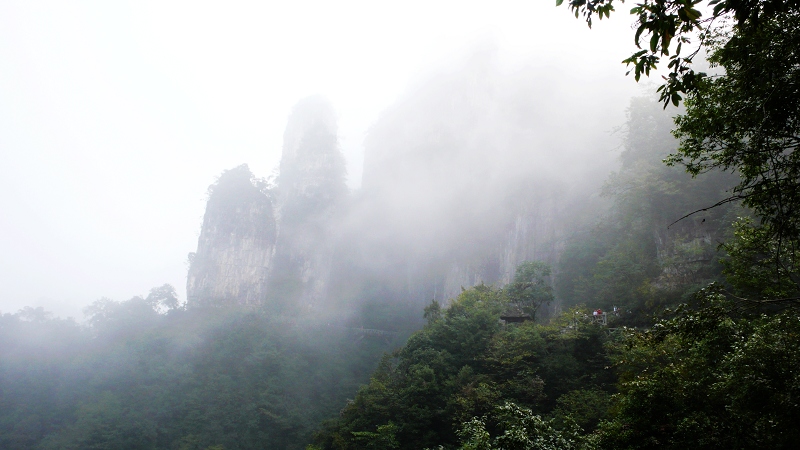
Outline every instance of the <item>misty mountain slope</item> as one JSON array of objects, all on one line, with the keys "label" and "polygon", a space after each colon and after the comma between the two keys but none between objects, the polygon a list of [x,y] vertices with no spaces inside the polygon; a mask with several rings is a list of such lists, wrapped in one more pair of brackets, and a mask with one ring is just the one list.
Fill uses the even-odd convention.
[{"label": "misty mountain slope", "polygon": [[393,296],[421,305],[434,297],[440,300],[454,297],[465,287],[486,283],[507,284],[518,264],[526,260],[557,261],[566,229],[576,210],[590,206],[605,174],[614,166],[613,140],[595,137],[608,135],[602,115],[593,116],[582,100],[565,95],[567,85],[558,82],[558,72],[531,65],[510,71],[501,69],[494,51],[488,48],[471,55],[457,67],[436,74],[409,91],[407,95],[385,111],[371,129],[366,140],[363,185],[354,202],[349,224],[353,247],[365,258],[360,264],[365,277],[402,289]]},{"label": "misty mountain slope", "polygon": [[[667,167],[662,160],[678,148],[678,142],[671,133],[673,122],[670,111],[665,111],[652,96],[631,99],[624,134],[624,149],[620,156],[620,169],[609,174],[602,193],[610,202],[604,210],[578,224],[573,235],[568,239],[558,265],[559,276],[555,282],[556,291],[564,306],[583,304],[607,310],[617,307],[640,317],[640,324],[650,323],[653,309],[671,304],[713,281],[722,281],[720,258],[725,256],[719,245],[732,234],[731,223],[737,216],[749,214],[737,205],[730,204],[704,211],[697,210],[709,207],[728,195],[726,191],[736,183],[736,175],[714,171],[695,179],[679,167]],[[684,215],[698,212],[679,221]]]},{"label": "misty mountain slope", "polygon": [[[535,62],[505,69],[492,46],[478,48],[457,64],[443,68],[418,83],[379,117],[367,135],[362,188],[349,195],[344,183],[345,165],[337,145],[336,119],[331,105],[317,96],[301,101],[293,110],[286,129],[279,177],[269,193],[275,213],[275,246],[254,252],[271,252],[257,303],[291,315],[306,312],[336,317],[359,326],[396,327],[397,319],[373,320],[363,315],[363,308],[406,308],[412,316],[431,299],[445,300],[456,296],[462,289],[482,283],[502,285],[508,282],[519,264],[530,259],[557,263],[566,235],[578,217],[596,209],[601,182],[616,163],[613,150],[617,144],[608,131],[617,124],[608,122],[608,115],[587,99],[587,90],[561,80],[562,72]],[[242,287],[253,283],[242,277]]]}]

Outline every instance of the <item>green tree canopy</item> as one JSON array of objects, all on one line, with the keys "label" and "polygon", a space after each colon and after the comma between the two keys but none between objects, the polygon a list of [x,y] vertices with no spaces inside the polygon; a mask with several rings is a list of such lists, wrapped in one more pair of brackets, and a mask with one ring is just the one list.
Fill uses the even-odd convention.
[{"label": "green tree canopy", "polygon": [[[637,50],[623,62],[632,67],[637,82],[642,74],[649,76],[651,70],[655,70],[663,57],[668,57],[669,74],[659,89],[665,107],[670,101],[676,105],[682,100],[681,94],[691,94],[701,85],[707,75],[692,68],[693,61],[710,42],[709,35],[713,35],[722,19],[732,17],[738,30],[750,31],[759,29],[762,24],[785,13],[796,12],[800,6],[800,0],[641,0],[629,12],[636,17],[634,41]],[[624,3],[624,0],[568,0],[569,8],[577,18],[582,16],[591,28],[594,19],[608,18],[615,9],[614,5]],[[710,11],[709,17],[703,17],[702,11]],[[556,0],[556,5],[561,5],[565,0]],[[684,47],[690,47],[689,53],[683,52]],[[693,44],[693,39],[700,42]]]},{"label": "green tree canopy", "polygon": [[[624,62],[635,65],[636,77],[653,69],[660,58],[669,56],[671,73],[660,90],[662,101],[677,103],[686,95],[686,112],[676,118],[675,136],[680,140],[680,148],[666,159],[667,164],[682,165],[694,176],[723,169],[740,177],[726,195],[700,209],[706,210],[727,202],[740,201],[758,217],[759,224],[741,220],[736,238],[728,247],[731,258],[728,267],[731,280],[740,294],[751,295],[753,299],[797,303],[800,298],[800,279],[795,261],[800,250],[800,221],[796,212],[800,206],[800,158],[797,151],[800,139],[800,0],[644,0],[630,11],[637,16],[636,45],[641,46],[643,37],[650,37],[650,47],[638,51]],[[590,24],[592,17],[608,17],[613,8],[614,0],[569,0],[569,6],[577,16],[583,15]],[[692,60],[700,50],[705,51],[712,66],[722,69],[721,74],[712,76],[696,72],[691,68]],[[758,289],[748,271],[770,273],[761,279],[776,281],[782,287],[776,291],[763,282]],[[693,54],[681,57],[681,45],[689,43],[694,32],[699,40]],[[700,10],[711,10],[710,17],[703,19]]]},{"label": "green tree canopy", "polygon": [[534,317],[538,309],[541,305],[549,303],[554,300],[553,290],[549,278],[551,274],[551,267],[546,263],[539,261],[528,261],[518,265],[513,281],[505,288],[510,301],[518,306],[526,313]]},{"label": "green tree canopy", "polygon": [[[729,196],[719,203],[740,200],[754,212],[761,223],[741,227],[733,248],[758,247],[761,254],[732,252],[732,256],[744,256],[750,267],[770,267],[768,278],[795,285],[793,289],[783,289],[781,295],[795,298],[800,286],[795,260],[800,247],[800,158],[797,150],[800,143],[800,11],[795,10],[764,19],[758,27],[738,28],[729,33],[720,35],[714,42],[710,62],[723,68],[725,75],[704,80],[686,101],[686,113],[676,118],[676,136],[682,141],[678,151],[667,159],[668,164],[682,164],[694,176],[717,169],[734,172],[741,178]],[[740,260],[732,265],[743,266]]]},{"label": "green tree canopy", "polygon": [[644,449],[648,448],[697,449],[794,448],[799,433],[800,409],[794,399],[800,386],[800,352],[795,344],[800,332],[800,322],[793,310],[770,316],[731,314],[732,304],[713,286],[698,293],[695,299],[696,307],[682,306],[674,317],[660,321],[648,331],[627,330],[624,340],[616,346],[614,360],[621,376],[614,417],[601,426],[602,448]]}]

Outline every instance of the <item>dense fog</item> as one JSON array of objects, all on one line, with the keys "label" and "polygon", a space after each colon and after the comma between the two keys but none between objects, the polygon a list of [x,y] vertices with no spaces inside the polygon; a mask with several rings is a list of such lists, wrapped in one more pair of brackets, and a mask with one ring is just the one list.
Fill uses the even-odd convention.
[{"label": "dense fog", "polygon": [[0,6],[0,353],[0,449],[171,449],[440,450],[696,448],[794,448],[800,431],[800,351],[795,344],[800,333],[800,185],[797,151],[800,140],[800,12],[796,2],[645,0],[620,14],[613,0],[560,0],[554,5],[523,3],[405,2],[391,7],[368,2],[216,5],[191,3],[39,4],[7,3]]},{"label": "dense fog", "polygon": [[[185,302],[186,254],[195,250],[208,187],[222,171],[246,162],[257,177],[271,177],[279,168],[284,131],[292,107],[302,98],[320,94],[329,100],[337,118],[337,140],[347,163],[347,185],[352,191],[360,188],[367,133],[383,114],[396,114],[413,100],[435,102],[433,91],[447,92],[446,80],[462,69],[473,54],[493,52],[480,85],[463,92],[465,98],[526,109],[534,102],[550,102],[533,112],[484,112],[499,121],[504,114],[551,124],[546,136],[537,137],[542,148],[552,145],[556,130],[565,129],[559,148],[575,148],[592,141],[591,148],[613,151],[619,143],[608,135],[624,122],[625,99],[638,90],[618,63],[629,41],[625,19],[589,30],[551,6],[521,2],[498,5],[480,5],[407,3],[386,8],[361,2],[332,5],[312,2],[280,7],[245,5],[225,7],[134,2],[111,5],[25,5],[13,2],[3,6],[2,147],[3,218],[2,281],[7,293],[0,308],[4,313],[39,304],[64,316],[82,317],[81,309],[101,296],[123,299],[167,282],[175,286]],[[503,100],[503,96],[528,96],[538,97]],[[450,126],[469,126],[455,121]]]}]

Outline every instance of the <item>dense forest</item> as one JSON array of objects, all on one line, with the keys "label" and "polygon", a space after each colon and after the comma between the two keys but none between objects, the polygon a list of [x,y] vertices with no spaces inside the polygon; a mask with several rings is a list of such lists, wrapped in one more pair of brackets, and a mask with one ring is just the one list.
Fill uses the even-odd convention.
[{"label": "dense forest", "polygon": [[[679,105],[686,95],[685,108],[675,120],[677,143],[668,139],[670,126],[639,101],[632,103],[621,167],[604,186],[612,205],[599,221],[585,223],[566,244],[555,285],[563,306],[578,305],[544,322],[503,323],[504,311],[515,304],[513,283],[503,290],[482,286],[466,291],[444,310],[434,303],[425,311],[429,324],[383,362],[370,381],[340,415],[316,435],[317,448],[459,448],[463,449],[652,448],[796,448],[799,437],[797,394],[800,379],[797,254],[798,132],[798,15],[796,2],[712,2],[714,18],[729,18],[735,25],[704,28],[695,2],[646,1],[630,11],[638,17],[637,46],[643,31],[650,35],[650,45],[628,58],[637,79],[667,56],[671,73],[659,90],[662,103]],[[680,58],[680,47],[696,29],[705,31],[701,41],[721,75],[711,76],[692,70],[692,56]],[[611,0],[569,1],[576,16],[601,19],[614,10]],[[586,306],[614,311],[602,327]],[[670,56],[672,39],[679,43]]]},{"label": "dense forest", "polygon": [[277,320],[263,312],[238,309],[188,309],[177,307],[171,286],[155,289],[145,298],[137,297],[121,302],[101,300],[89,307],[89,327],[78,325],[75,321],[52,318],[39,307],[1,316],[0,337],[2,356],[0,360],[0,447],[8,449],[39,448],[67,449],[104,448],[168,448],[191,449],[222,448],[302,448],[319,422],[335,414],[374,367],[374,361],[393,344],[394,336],[366,336],[358,330],[335,328],[323,323]]},{"label": "dense forest", "polygon": [[[646,96],[630,101],[618,168],[608,175],[592,206],[569,211],[554,260],[522,262],[508,283],[465,285],[454,299],[433,298],[426,307],[409,312],[409,303],[376,303],[376,293],[349,323],[312,313],[278,314],[275,309],[238,304],[196,305],[179,303],[173,287],[165,285],[123,302],[101,299],[86,308],[86,323],[56,318],[39,307],[0,316],[0,449],[89,449],[496,449],[795,448],[800,440],[800,278],[796,263],[800,246],[800,167],[796,150],[800,140],[800,14],[797,1],[711,2],[718,27],[701,21],[696,1],[646,0],[631,11],[638,19],[636,36],[653,38],[628,60],[637,79],[666,57],[671,71],[657,98]],[[672,47],[691,44],[689,34],[700,30],[700,43],[717,75],[694,72],[691,57]],[[600,19],[614,11],[611,0],[570,0],[567,5],[579,17]]]}]

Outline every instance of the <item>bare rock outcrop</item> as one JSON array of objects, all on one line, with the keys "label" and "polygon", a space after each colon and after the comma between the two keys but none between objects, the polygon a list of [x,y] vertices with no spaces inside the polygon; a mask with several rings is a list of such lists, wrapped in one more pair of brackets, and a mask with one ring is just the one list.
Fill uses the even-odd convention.
[{"label": "bare rock outcrop", "polygon": [[243,305],[259,305],[265,296],[276,240],[276,224],[272,202],[263,185],[255,180],[246,164],[224,172],[209,189],[209,197],[196,252],[190,256],[190,265],[187,281],[187,299],[190,305],[197,306],[238,304]]}]

